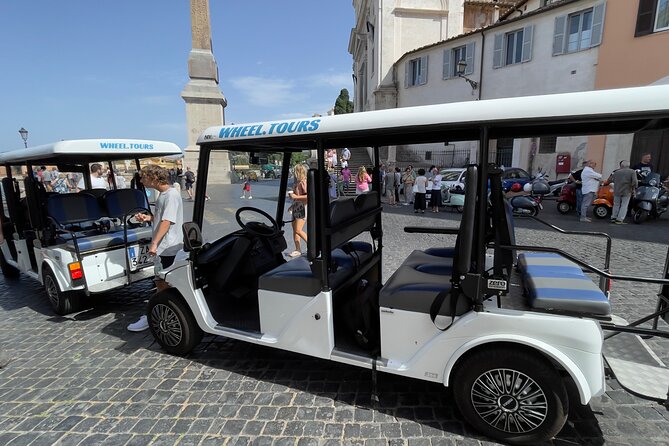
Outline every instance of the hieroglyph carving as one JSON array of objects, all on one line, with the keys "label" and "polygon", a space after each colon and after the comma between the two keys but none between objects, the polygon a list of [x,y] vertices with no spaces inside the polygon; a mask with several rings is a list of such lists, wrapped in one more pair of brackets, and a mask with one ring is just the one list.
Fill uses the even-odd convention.
[{"label": "hieroglyph carving", "polygon": [[209,0],[190,0],[191,8],[192,45],[192,49],[197,49],[212,50],[211,41],[211,34],[209,10]]}]

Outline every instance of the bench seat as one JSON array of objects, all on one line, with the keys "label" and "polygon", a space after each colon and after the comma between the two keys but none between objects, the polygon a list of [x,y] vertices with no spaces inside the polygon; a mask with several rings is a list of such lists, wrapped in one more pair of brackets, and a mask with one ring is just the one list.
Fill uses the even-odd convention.
[{"label": "bench seat", "polygon": [[532,308],[566,311],[601,316],[608,316],[611,312],[610,303],[605,294],[585,275],[580,267],[571,261],[553,253],[523,253],[518,256],[518,268],[523,276],[525,286]]},{"label": "bench seat", "polygon": [[[450,280],[453,268],[453,256],[455,252],[454,248],[431,248],[425,251],[417,250],[413,251],[389,279],[382,288],[379,297],[379,302],[381,307],[429,314],[431,306],[438,294],[443,291],[449,291],[451,287]],[[439,315],[450,316],[450,294],[442,304]],[[456,315],[462,314],[470,308],[465,299],[461,299],[456,310]]]},{"label": "bench seat", "polygon": [[[124,241],[124,235],[123,230],[102,234],[77,237],[77,242],[80,252],[84,252],[99,249],[123,245]],[[128,229],[127,234],[128,243],[134,243],[143,240],[150,240],[152,236],[152,227],[142,227],[138,228]],[[61,236],[59,242],[65,243],[65,249],[75,251],[74,242],[70,237],[66,239]]]},{"label": "bench seat", "polygon": [[[306,257],[302,256],[291,260],[264,274],[259,279],[259,289],[308,296],[316,296],[321,290],[321,285],[319,277],[313,273],[310,263]],[[329,278],[330,289],[336,289],[357,272],[360,265],[364,263],[371,257],[373,253],[371,244],[359,241],[354,241],[350,243],[350,253],[346,253],[343,249],[339,248],[332,251],[332,259],[337,266],[336,271],[330,273]]]}]

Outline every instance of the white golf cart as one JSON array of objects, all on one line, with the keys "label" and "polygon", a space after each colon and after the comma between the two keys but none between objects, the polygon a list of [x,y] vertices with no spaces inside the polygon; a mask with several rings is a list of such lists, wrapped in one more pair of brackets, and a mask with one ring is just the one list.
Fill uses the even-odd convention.
[{"label": "white golf cart", "polygon": [[[149,323],[153,336],[167,352],[184,356],[198,344],[204,332],[366,368],[452,386],[457,405],[470,424],[495,440],[532,445],[555,436],[565,424],[570,403],[567,388],[574,388],[575,404],[585,404],[605,391],[603,330],[634,331],[635,327],[616,325],[607,295],[583,273],[582,267],[609,279],[623,280],[556,249],[515,245],[512,215],[502,193],[501,169],[485,162],[467,167],[464,208],[459,229],[407,227],[406,232],[456,235],[453,245],[413,251],[389,278],[382,277],[383,237],[378,167],[380,146],[415,144],[428,146],[449,141],[479,141],[479,160],[488,160],[490,139],[529,136],[630,133],[646,127],[669,126],[669,86],[480,101],[388,110],[307,119],[209,128],[200,138],[199,179],[206,183],[210,154],[217,150],[284,153],[283,171],[274,218],[264,210],[242,206],[235,215],[241,229],[205,243],[201,234],[205,206],[204,187],[196,192],[193,222],[184,224],[185,246],[173,265],[160,274],[171,287],[155,295],[149,302]],[[286,246],[282,229],[291,154],[306,148],[318,151],[318,167],[308,171],[307,255],[286,261],[281,253]],[[325,150],[339,146],[372,151],[376,168],[371,193],[328,200]],[[638,365],[652,371],[653,393],[644,395],[666,403],[669,372],[658,365]],[[528,296],[517,298],[507,295],[512,280],[522,280]],[[651,318],[665,317],[669,307],[663,299]],[[631,278],[640,281],[669,284],[669,280]],[[669,333],[647,329],[643,332],[668,337]],[[619,358],[615,361],[630,367],[630,358]],[[537,253],[515,254],[522,250]]]},{"label": "white golf cart", "polygon": [[[137,176],[140,159],[182,155],[181,149],[171,143],[154,141],[119,139],[61,141],[46,145],[0,153],[0,165],[4,165],[7,176],[2,179],[2,211],[0,217],[5,242],[1,246],[0,264],[5,277],[17,277],[22,272],[43,284],[55,312],[62,315],[76,310],[82,297],[115,289],[154,275],[153,261],[147,254],[152,230],[150,226],[132,221],[131,216],[138,212],[151,212],[146,193]],[[108,170],[108,180],[90,177],[90,163],[97,163]],[[35,174],[36,169],[43,172],[44,182]]]}]

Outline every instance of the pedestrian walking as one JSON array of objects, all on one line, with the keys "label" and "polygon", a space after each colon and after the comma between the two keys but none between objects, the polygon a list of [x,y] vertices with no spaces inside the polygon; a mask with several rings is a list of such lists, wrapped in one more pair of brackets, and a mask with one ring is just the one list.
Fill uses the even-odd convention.
[{"label": "pedestrian walking", "polygon": [[242,185],[242,194],[240,198],[245,199],[252,199],[251,190],[251,184],[250,179],[248,175],[244,176],[244,181]]},{"label": "pedestrian walking", "polygon": [[297,164],[294,168],[294,180],[293,191],[289,191],[289,196],[293,201],[288,211],[292,214],[291,224],[293,231],[293,238],[295,245],[295,250],[288,255],[291,257],[299,257],[301,254],[301,244],[300,239],[304,240],[305,244],[307,241],[307,235],[303,229],[306,219],[307,187],[306,177],[307,171],[305,164]]},{"label": "pedestrian walking", "polygon": [[614,203],[611,218],[611,223],[621,224],[625,224],[624,220],[627,214],[630,199],[638,185],[636,171],[629,167],[629,161],[624,160],[620,162],[620,168],[613,172],[611,177],[614,187]]},{"label": "pedestrian walking", "polygon": [[594,170],[596,166],[596,162],[589,160],[588,161],[581,174],[582,182],[582,191],[583,195],[580,222],[589,222],[592,220],[587,217],[587,210],[591,205],[595,197],[601,182],[602,175]]},{"label": "pedestrian walking", "polygon": [[371,176],[367,173],[367,169],[363,166],[360,166],[357,174],[355,179],[356,187],[356,195],[360,195],[369,191],[369,186],[372,180]]},{"label": "pedestrian walking", "polygon": [[[156,275],[163,269],[169,267],[173,262],[178,251],[182,248],[183,240],[183,234],[181,228],[183,224],[183,205],[179,193],[170,185],[168,171],[160,166],[152,165],[143,167],[140,173],[141,182],[147,188],[153,188],[159,192],[155,206],[154,215],[139,213],[134,216],[138,222],[153,222],[151,243],[149,249],[149,255],[154,257]],[[135,332],[139,332],[149,328],[148,320],[146,315],[142,315],[138,321],[128,325],[127,330]],[[159,279],[155,279],[157,291],[164,289],[168,286]]]}]

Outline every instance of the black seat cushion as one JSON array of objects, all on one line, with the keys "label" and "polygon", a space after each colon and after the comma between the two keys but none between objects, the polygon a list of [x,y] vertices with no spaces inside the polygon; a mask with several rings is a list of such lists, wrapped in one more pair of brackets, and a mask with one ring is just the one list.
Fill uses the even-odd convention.
[{"label": "black seat cushion", "polygon": [[64,225],[98,220],[106,215],[99,203],[96,197],[86,193],[79,193],[77,194],[64,194],[52,195],[47,198],[47,214],[51,217],[59,224]]},{"label": "black seat cushion", "polygon": [[136,213],[143,209],[148,210],[149,206],[147,199],[144,193],[136,189],[119,189],[107,191],[103,194],[101,199],[107,212],[108,216],[120,218],[132,213]]}]

